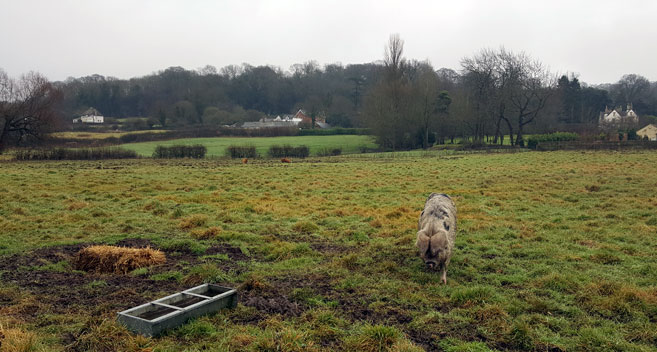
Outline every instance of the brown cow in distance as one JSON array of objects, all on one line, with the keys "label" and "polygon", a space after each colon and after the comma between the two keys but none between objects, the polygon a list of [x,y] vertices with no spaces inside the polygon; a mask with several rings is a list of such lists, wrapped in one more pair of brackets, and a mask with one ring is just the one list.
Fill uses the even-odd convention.
[{"label": "brown cow in distance", "polygon": [[281,161],[283,163],[291,163],[291,160],[288,158],[282,158]]},{"label": "brown cow in distance", "polygon": [[243,164],[247,164],[248,163],[248,159],[247,158],[243,158],[242,161]]}]

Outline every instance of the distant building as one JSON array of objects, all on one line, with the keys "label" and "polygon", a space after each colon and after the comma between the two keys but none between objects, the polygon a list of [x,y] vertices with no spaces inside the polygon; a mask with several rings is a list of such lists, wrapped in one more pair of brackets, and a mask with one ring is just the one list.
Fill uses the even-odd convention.
[{"label": "distant building", "polygon": [[643,139],[647,139],[651,141],[657,141],[657,126],[653,125],[654,124],[649,124],[636,132],[639,137]]},{"label": "distant building", "polygon": [[606,107],[604,112],[600,112],[599,121],[599,126],[604,129],[626,128],[635,127],[639,122],[638,115],[634,112],[632,108],[632,104],[628,104],[626,109],[624,112],[620,107],[612,110]]},{"label": "distant building", "polygon": [[[284,127],[298,127],[302,123],[308,125],[312,125],[312,118],[308,116],[301,109],[294,115],[277,116],[276,118],[262,118],[256,122],[244,122],[240,127],[250,129],[259,128]],[[315,122],[316,127],[323,128],[329,128],[330,126],[325,121],[324,117],[316,117]]]},{"label": "distant building", "polygon": [[258,121],[261,122],[282,122],[291,123],[295,126],[296,126],[303,121],[302,120],[291,115],[284,115],[282,118],[280,115],[275,118],[262,118]]},{"label": "distant building", "polygon": [[[312,117],[306,115],[304,111],[300,109],[294,116],[294,118],[299,120],[304,123],[310,125],[312,125]],[[315,123],[317,127],[323,128],[327,128],[328,127],[323,127],[319,124],[323,124],[324,126],[328,126],[328,124],[326,124],[325,118],[318,116],[315,119]]]},{"label": "distant building", "polygon": [[272,118],[271,121],[266,121],[246,122],[242,123],[240,127],[248,129],[264,128],[283,127],[297,127],[298,123],[295,123],[291,121],[275,121],[274,122]]},{"label": "distant building", "polygon": [[73,119],[73,123],[100,123],[100,124],[104,123],[104,118],[96,109],[92,107],[85,111],[79,118]]}]

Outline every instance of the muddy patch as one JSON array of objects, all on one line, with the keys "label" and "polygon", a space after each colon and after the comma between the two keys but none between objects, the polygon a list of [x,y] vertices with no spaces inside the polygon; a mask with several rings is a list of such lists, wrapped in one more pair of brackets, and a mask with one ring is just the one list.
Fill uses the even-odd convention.
[{"label": "muddy patch", "polygon": [[245,316],[232,318],[234,323],[253,323],[266,319],[269,314],[279,314],[285,316],[298,316],[310,308],[303,300],[295,299],[293,292],[300,289],[309,291],[322,297],[327,301],[338,302],[334,309],[337,314],[353,322],[367,322],[371,324],[382,324],[394,326],[407,333],[412,341],[427,350],[435,350],[435,336],[429,332],[410,330],[407,325],[413,320],[412,312],[417,309],[411,306],[401,306],[397,303],[391,301],[387,302],[387,298],[378,298],[384,304],[378,304],[376,309],[369,308],[375,300],[353,289],[340,290],[335,288],[335,284],[328,275],[321,274],[311,274],[304,276],[291,276],[279,278],[270,278],[266,284],[262,284],[247,282],[240,287],[240,302],[246,306],[254,307],[258,314],[249,314]]},{"label": "muddy patch", "polygon": [[[17,286],[19,291],[31,294],[38,302],[38,307],[20,314],[20,318],[26,321],[31,321],[39,314],[38,310],[46,310],[40,313],[96,315],[108,313],[112,314],[184,289],[190,288],[185,283],[174,280],[151,280],[151,275],[175,271],[183,272],[189,267],[206,262],[200,256],[211,254],[226,254],[230,260],[212,262],[224,271],[232,271],[239,274],[244,268],[238,263],[249,259],[239,249],[224,244],[210,248],[202,255],[185,252],[165,252],[167,259],[165,264],[150,267],[147,274],[142,276],[130,275],[88,273],[72,270],[72,263],[78,251],[91,244],[74,245],[43,248],[24,254],[0,258],[0,281],[3,286]],[[144,247],[159,248],[148,240],[138,239],[129,239],[118,242],[119,246],[140,248]],[[17,301],[0,302],[0,311],[4,308],[11,308]]]},{"label": "muddy patch", "polygon": [[348,246],[333,243],[325,242],[313,242],[309,244],[312,249],[325,255],[342,255],[351,251],[351,250]]},{"label": "muddy patch", "polygon": [[278,280],[274,283],[264,283],[252,280],[248,280],[239,287],[240,303],[245,306],[254,308],[258,313],[242,317],[233,315],[232,320],[236,323],[256,323],[267,318],[271,315],[277,314],[288,317],[296,317],[302,314],[308,307],[302,302],[292,299],[291,296],[294,287],[287,282]]}]

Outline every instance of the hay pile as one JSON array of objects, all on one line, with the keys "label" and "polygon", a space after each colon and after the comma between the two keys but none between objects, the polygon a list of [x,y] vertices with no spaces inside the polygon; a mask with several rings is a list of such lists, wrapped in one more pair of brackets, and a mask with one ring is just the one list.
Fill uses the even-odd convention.
[{"label": "hay pile", "polygon": [[163,252],[149,248],[131,248],[102,245],[88,247],[79,251],[76,257],[75,264],[75,269],[89,272],[106,273],[120,273],[125,274],[135,269],[158,264],[162,264],[166,262],[166,258]]}]

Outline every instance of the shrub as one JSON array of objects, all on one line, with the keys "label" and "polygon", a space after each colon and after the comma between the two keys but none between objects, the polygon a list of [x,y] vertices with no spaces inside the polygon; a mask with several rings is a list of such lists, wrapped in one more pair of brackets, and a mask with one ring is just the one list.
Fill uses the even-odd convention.
[{"label": "shrub", "polygon": [[556,133],[533,135],[527,138],[527,147],[531,149],[536,149],[538,144],[542,142],[549,142],[570,141],[574,141],[579,139],[579,135],[577,133],[567,132],[554,132]]},{"label": "shrub", "polygon": [[257,152],[255,146],[240,146],[230,145],[226,150],[226,154],[232,158],[253,158],[257,157]]},{"label": "shrub", "polygon": [[309,154],[309,148],[306,146],[300,146],[294,147],[290,145],[284,145],[282,146],[274,145],[269,148],[268,153],[270,157],[277,158],[296,157],[301,158],[306,158]]},{"label": "shrub", "polygon": [[198,144],[196,145],[175,145],[167,147],[158,145],[155,150],[153,154],[153,158],[195,158],[199,159],[204,158],[207,152],[207,148],[202,145]]},{"label": "shrub", "polygon": [[135,151],[114,147],[105,147],[103,148],[86,148],[72,149],[64,148],[42,149],[28,149],[18,150],[15,154],[15,160],[89,160],[112,159],[117,159],[136,158],[138,157]]}]

